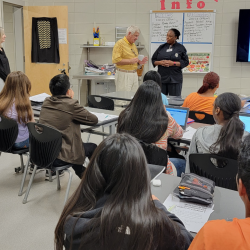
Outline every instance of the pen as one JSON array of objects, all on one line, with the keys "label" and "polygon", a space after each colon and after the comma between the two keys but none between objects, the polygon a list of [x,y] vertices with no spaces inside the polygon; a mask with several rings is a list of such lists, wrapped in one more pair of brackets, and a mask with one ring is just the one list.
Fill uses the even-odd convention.
[{"label": "pen", "polygon": [[186,189],[190,190],[190,188],[183,186],[178,186],[179,189]]},{"label": "pen", "polygon": [[109,115],[108,115],[104,118],[106,119]]}]

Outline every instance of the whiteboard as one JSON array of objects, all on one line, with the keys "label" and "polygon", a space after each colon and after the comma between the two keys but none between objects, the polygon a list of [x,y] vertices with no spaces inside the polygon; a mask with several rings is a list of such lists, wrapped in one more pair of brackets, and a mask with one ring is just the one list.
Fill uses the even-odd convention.
[{"label": "whiteboard", "polygon": [[[178,29],[182,34],[177,42],[184,45],[188,53],[210,53],[211,57],[209,68],[209,72],[212,70],[214,45],[215,21],[215,11],[204,12],[200,11],[196,12],[189,11],[183,12],[156,12],[150,11],[150,39],[149,54],[151,59],[154,53],[160,45],[166,43],[166,36],[169,29],[174,28]],[[158,68],[153,68],[152,63],[150,63],[150,70]]]}]

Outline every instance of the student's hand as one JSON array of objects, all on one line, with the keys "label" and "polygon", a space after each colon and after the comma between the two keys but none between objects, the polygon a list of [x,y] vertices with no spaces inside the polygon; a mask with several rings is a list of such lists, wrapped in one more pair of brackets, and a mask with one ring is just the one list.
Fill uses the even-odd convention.
[{"label": "student's hand", "polygon": [[152,195],[152,200],[159,200],[156,196]]},{"label": "student's hand", "polygon": [[136,56],[135,58],[130,59],[130,64],[135,64],[139,62],[139,60]]},{"label": "student's hand", "polygon": [[148,61],[148,57],[144,57],[142,61],[139,61],[139,64],[143,65]]}]

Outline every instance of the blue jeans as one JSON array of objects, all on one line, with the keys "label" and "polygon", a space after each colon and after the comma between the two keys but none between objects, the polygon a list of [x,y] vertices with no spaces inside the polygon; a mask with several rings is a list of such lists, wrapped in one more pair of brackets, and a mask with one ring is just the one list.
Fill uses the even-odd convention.
[{"label": "blue jeans", "polygon": [[15,142],[13,147],[17,149],[28,148],[29,146],[29,138],[27,140],[20,142],[16,143]]},{"label": "blue jeans", "polygon": [[184,159],[176,158],[169,158],[170,161],[174,164],[177,171],[177,176],[180,177],[181,177],[181,173],[185,173],[186,161]]}]

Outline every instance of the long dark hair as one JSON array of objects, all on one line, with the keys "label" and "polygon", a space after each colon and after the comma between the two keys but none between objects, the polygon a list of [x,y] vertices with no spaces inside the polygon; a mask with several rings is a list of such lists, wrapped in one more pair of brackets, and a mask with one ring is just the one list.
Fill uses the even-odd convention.
[{"label": "long dark hair", "polygon": [[[217,153],[218,155],[233,159],[237,159],[239,153],[239,149],[244,131],[244,126],[243,122],[239,118],[239,112],[241,109],[241,100],[236,94],[232,93],[223,93],[216,98],[214,104],[214,108],[215,110],[218,106],[223,113],[224,121],[225,119],[226,123],[222,128],[219,135],[217,140],[210,148],[211,153]],[[220,151],[216,152],[218,147]]]},{"label": "long dark hair", "polygon": [[168,122],[168,117],[163,105],[161,95],[161,90],[157,83],[151,80],[147,80],[138,89],[134,97],[131,102],[125,110],[121,112],[118,121],[117,132],[121,133],[125,132],[133,136],[138,139],[143,141],[147,143],[154,143],[160,140],[160,139],[167,130]]},{"label": "long dark hair", "polygon": [[[139,143],[131,136],[127,134],[115,134],[105,139],[96,149],[85,172],[82,180],[79,186],[67,203],[63,211],[55,230],[55,242],[56,250],[63,250],[64,228],[68,216],[72,216],[76,217],[76,223],[73,223],[72,234],[77,223],[77,219],[87,211],[91,210],[95,207],[97,200],[105,195],[108,197],[101,211],[92,218],[86,226],[80,240],[80,249],[97,249],[97,245],[102,246],[98,249],[129,249],[138,250],[169,249],[184,249],[184,239],[175,223],[169,219],[167,215],[155,206],[151,196],[150,179],[145,156]],[[73,239],[79,240],[79,236]],[[128,229],[130,233],[126,233]]]},{"label": "long dark hair", "polygon": [[213,89],[217,87],[219,83],[220,79],[219,75],[217,73],[213,72],[210,72],[206,74],[203,79],[203,84],[197,92],[197,93],[201,94],[206,92],[209,89]]}]

